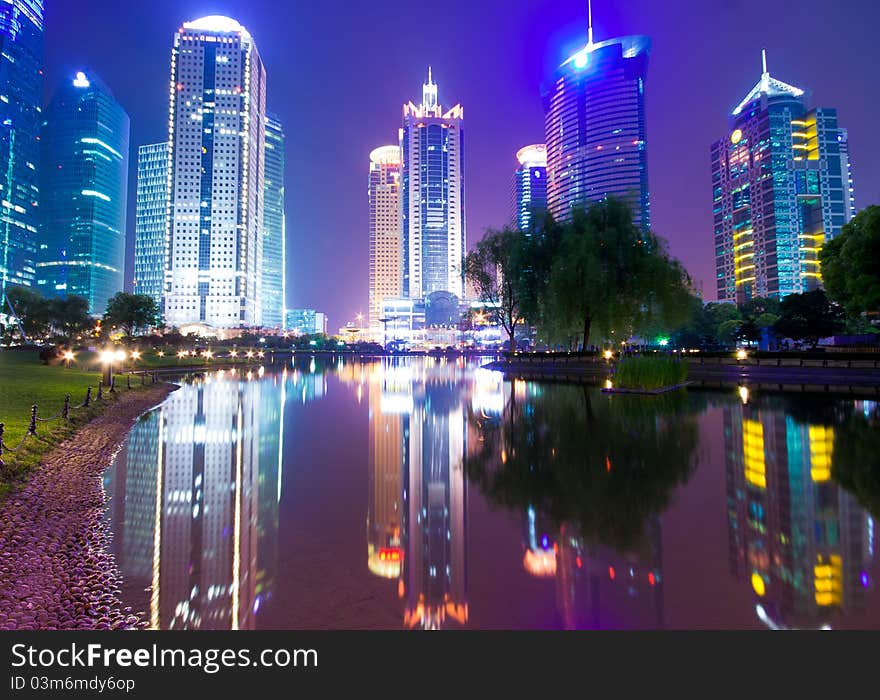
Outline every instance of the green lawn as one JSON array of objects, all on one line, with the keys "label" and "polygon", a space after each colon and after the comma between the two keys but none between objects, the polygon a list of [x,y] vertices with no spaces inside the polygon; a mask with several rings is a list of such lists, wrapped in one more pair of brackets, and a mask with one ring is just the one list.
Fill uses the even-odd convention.
[{"label": "green lawn", "polygon": [[[2,459],[5,465],[0,471],[0,498],[6,493],[13,483],[24,477],[29,469],[38,464],[42,455],[100,413],[114,400],[110,394],[101,402],[96,401],[98,383],[101,377],[98,365],[82,357],[68,369],[63,366],[46,366],[41,363],[37,351],[0,350],[0,423],[4,423],[3,443],[16,449],[30,424],[31,405],[38,404],[38,417],[50,418],[58,415],[62,410],[66,394],[71,393],[70,421],[57,420],[37,423],[37,439],[29,437],[19,451],[13,453],[4,448]],[[88,408],[76,408],[83,403],[88,387],[92,387],[92,405]],[[117,383],[117,392],[128,391],[123,379]],[[141,383],[133,380],[132,390],[140,389]]]},{"label": "green lawn", "polygon": [[31,405],[38,404],[38,416],[49,417],[61,412],[67,392],[71,394],[71,405],[79,405],[84,401],[87,387],[92,386],[95,395],[100,375],[96,366],[92,372],[77,368],[53,367],[42,365],[35,351],[0,350],[0,422],[5,424],[4,442],[15,446],[25,433],[29,424]]}]

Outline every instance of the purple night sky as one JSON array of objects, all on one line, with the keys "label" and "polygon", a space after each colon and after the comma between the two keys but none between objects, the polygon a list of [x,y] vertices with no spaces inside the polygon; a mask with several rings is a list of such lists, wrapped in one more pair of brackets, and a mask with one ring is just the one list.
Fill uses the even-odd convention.
[{"label": "purple night sky", "polygon": [[[93,69],[109,84],[132,118],[129,248],[133,248],[136,146],[167,138],[167,88],[172,35],[181,22],[214,13],[234,16],[252,32],[267,69],[270,108],[281,116],[287,131],[288,307],[316,307],[329,313],[332,332],[367,307],[368,210],[366,201],[368,154],[375,147],[396,141],[404,101],[417,100],[430,63],[444,106],[461,102],[465,109],[468,241],[472,245],[487,227],[501,226],[507,218],[515,152],[523,145],[544,141],[540,85],[558,63],[586,42],[586,0],[447,0],[438,3],[395,0],[326,2],[262,0],[127,0],[118,4],[99,0],[46,0],[46,94],[51,95],[60,81],[82,66]],[[766,46],[772,75],[811,92],[811,105],[838,108],[841,125],[849,129],[858,208],[880,201],[880,166],[877,162],[877,113],[880,5],[873,0],[802,0],[794,6],[787,0],[593,0],[596,41],[623,34],[648,34],[654,41],[647,87],[649,169],[653,226],[712,299],[714,270],[708,152],[711,142],[725,133],[728,113],[760,77],[760,49]],[[129,249],[128,280],[133,268]]]}]

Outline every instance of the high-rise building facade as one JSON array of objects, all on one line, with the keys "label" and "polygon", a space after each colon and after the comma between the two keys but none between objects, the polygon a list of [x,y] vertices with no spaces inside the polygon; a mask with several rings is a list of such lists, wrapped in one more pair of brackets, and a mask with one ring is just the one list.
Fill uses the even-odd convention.
[{"label": "high-rise building facade", "polygon": [[846,134],[839,128],[836,109],[806,109],[804,90],[774,79],[767,70],[766,55],[761,79],[730,115],[729,132],[711,146],[715,254],[718,301],[740,303],[755,297],[783,297],[816,289],[821,283],[819,253],[825,241],[835,237],[854,214],[854,200]]},{"label": "high-rise building facade", "polygon": [[262,299],[263,230],[266,73],[252,37],[242,25],[229,17],[211,16],[184,24],[175,35],[171,62],[169,144],[170,201],[165,268],[165,317],[168,325],[202,324],[219,329],[261,325]]},{"label": "high-rise building facade", "polygon": [[137,188],[134,266],[134,292],[152,297],[162,309],[163,303],[165,248],[168,208],[168,142],[140,146],[138,153]]},{"label": "high-rise building facade", "polygon": [[612,196],[627,202],[632,208],[634,223],[643,228],[650,227],[650,212],[647,161],[647,140],[645,106],[645,85],[651,41],[646,36],[626,36],[593,43],[591,26],[587,46],[564,61],[543,91],[548,174],[547,195],[549,212],[558,220],[567,220],[573,207],[585,206]]},{"label": "high-rise building facade", "polygon": [[109,88],[94,73],[79,71],[72,80],[62,84],[46,111],[41,135],[40,220],[37,272],[37,286],[45,296],[77,295],[88,300],[90,314],[103,315],[110,297],[124,289],[125,244],[127,209],[130,119]]},{"label": "high-rise building facade", "polygon": [[423,85],[422,102],[417,106],[411,102],[404,106],[401,136],[401,207],[403,247],[403,293],[404,297],[425,298],[436,292],[444,292],[462,299],[464,290],[463,261],[466,249],[463,109],[460,104],[444,111],[438,100],[438,86],[433,82],[429,68],[428,82]]},{"label": "high-rise building facade", "polygon": [[3,175],[0,179],[0,298],[9,284],[32,286],[35,282],[35,261],[39,221],[38,216],[39,191],[38,170],[40,157],[39,134],[42,117],[43,0],[6,0],[0,4],[0,122],[0,165]]},{"label": "high-rise building facade", "polygon": [[264,224],[262,282],[263,309],[262,322],[263,327],[282,329],[284,317],[286,286],[286,249],[285,190],[284,186],[285,166],[285,134],[281,120],[272,114],[266,118],[265,137]]},{"label": "high-rise building facade", "polygon": [[517,154],[518,167],[514,175],[512,204],[513,208],[510,222],[517,230],[527,232],[532,229],[536,212],[547,209],[547,150],[545,144],[535,144],[522,148]]},{"label": "high-rise building facade", "polygon": [[400,175],[401,159],[399,145],[376,148],[370,155],[369,185],[368,189],[369,205],[369,327],[372,338],[382,338],[382,305],[385,299],[401,297],[403,274],[403,250],[401,224]]}]

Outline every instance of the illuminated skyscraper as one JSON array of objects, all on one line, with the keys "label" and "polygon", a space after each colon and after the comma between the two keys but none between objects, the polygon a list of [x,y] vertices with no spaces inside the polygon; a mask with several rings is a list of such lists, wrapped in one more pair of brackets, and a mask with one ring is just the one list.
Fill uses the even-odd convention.
[{"label": "illuminated skyscraper", "polygon": [[37,285],[45,296],[78,295],[88,300],[90,314],[103,315],[110,297],[124,289],[125,242],[127,209],[130,119],[107,86],[94,73],[78,72],[71,81],[63,83],[46,111],[41,138],[41,225],[37,269]]},{"label": "illuminated skyscraper", "polygon": [[447,292],[461,300],[464,290],[463,260],[466,249],[463,108],[459,104],[445,112],[438,101],[438,86],[434,83],[429,69],[428,82],[423,85],[422,103],[418,106],[410,102],[404,106],[401,136],[401,179],[403,247],[403,297],[426,298],[437,292]]},{"label": "illuminated skyscraper", "polygon": [[545,144],[535,144],[522,149],[516,154],[519,166],[514,175],[513,188],[511,224],[521,231],[531,231],[534,212],[547,209],[547,150]]},{"label": "illuminated skyscraper", "polygon": [[43,45],[43,0],[6,0],[0,4],[0,94],[3,98],[0,102],[0,166],[3,174],[0,180],[0,299],[9,284],[32,286],[35,282],[35,263],[38,227],[38,206],[39,194],[38,171],[40,157],[39,134],[41,124]]},{"label": "illuminated skyscraper", "polygon": [[635,225],[647,228],[650,224],[645,106],[645,84],[651,40],[643,36],[629,36],[594,42],[591,20],[587,45],[563,63],[543,91],[548,174],[547,195],[549,212],[558,220],[569,218],[571,207],[584,206],[614,196],[631,204]]},{"label": "illuminated skyscraper", "polygon": [[136,224],[134,263],[135,278],[134,283],[134,293],[149,295],[162,309],[163,301],[165,250],[165,239],[167,227],[168,197],[168,142],[140,146],[138,154]]},{"label": "illuminated skyscraper", "polygon": [[263,327],[282,329],[284,321],[286,282],[285,197],[284,179],[285,173],[285,134],[282,123],[277,117],[271,115],[266,118],[265,147],[264,220],[262,283],[263,307],[262,323]]},{"label": "illuminated skyscraper", "polygon": [[823,108],[806,110],[804,90],[775,79],[768,72],[765,52],[761,79],[730,115],[729,133],[711,146],[715,254],[718,301],[740,303],[755,297],[781,297],[814,289],[821,285],[819,253],[825,241],[835,237],[854,214],[854,199],[846,132],[839,127],[836,110]]},{"label": "illuminated skyscraper", "polygon": [[165,269],[165,318],[169,325],[199,323],[220,329],[261,325],[262,311],[265,121],[266,74],[254,41],[243,25],[228,17],[212,16],[184,24],[175,35],[171,59],[169,161],[171,207]]},{"label": "illuminated skyscraper", "polygon": [[403,248],[401,235],[400,186],[400,170],[401,166],[400,147],[396,145],[377,148],[370,155],[369,187],[368,191],[370,219],[369,226],[369,327],[372,338],[381,339],[383,335],[382,316],[382,305],[385,299],[401,297],[403,274],[402,266]]}]

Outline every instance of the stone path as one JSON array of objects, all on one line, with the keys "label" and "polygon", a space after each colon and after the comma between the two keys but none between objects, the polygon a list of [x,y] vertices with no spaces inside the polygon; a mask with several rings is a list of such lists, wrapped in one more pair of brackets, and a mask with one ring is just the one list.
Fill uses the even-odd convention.
[{"label": "stone path", "polygon": [[103,521],[105,501],[101,478],[137,417],[163,400],[176,387],[164,384],[130,394],[122,394],[114,405],[50,452],[22,487],[10,493],[0,505],[0,630],[27,629],[137,629],[147,624],[120,599],[120,575],[109,549],[109,533]]}]

